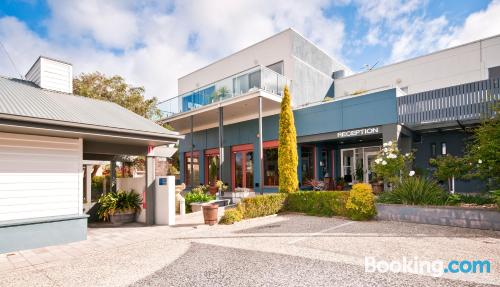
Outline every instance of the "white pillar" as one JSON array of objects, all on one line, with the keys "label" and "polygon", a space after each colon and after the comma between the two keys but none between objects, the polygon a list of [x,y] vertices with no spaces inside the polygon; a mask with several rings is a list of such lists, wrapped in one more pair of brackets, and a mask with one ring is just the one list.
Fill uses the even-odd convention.
[{"label": "white pillar", "polygon": [[85,203],[91,203],[91,191],[92,175],[91,177],[92,171],[92,165],[85,165],[85,191],[87,202]]}]

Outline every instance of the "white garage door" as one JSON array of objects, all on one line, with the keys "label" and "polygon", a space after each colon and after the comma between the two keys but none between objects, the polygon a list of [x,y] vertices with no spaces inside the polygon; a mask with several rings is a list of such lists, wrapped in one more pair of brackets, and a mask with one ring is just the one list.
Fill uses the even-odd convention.
[{"label": "white garage door", "polygon": [[81,141],[77,139],[60,138],[4,133],[0,133],[0,221],[66,215],[73,215],[81,213],[81,184],[82,156]]}]

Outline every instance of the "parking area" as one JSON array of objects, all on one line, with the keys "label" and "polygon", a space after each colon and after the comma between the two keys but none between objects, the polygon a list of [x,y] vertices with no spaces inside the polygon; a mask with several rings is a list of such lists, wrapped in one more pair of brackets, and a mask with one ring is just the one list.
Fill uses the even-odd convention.
[{"label": "parking area", "polygon": [[[82,254],[74,254],[73,257],[20,268],[0,271],[3,278],[2,284],[23,286],[35,282],[41,286],[63,285],[68,286],[84,285],[101,286],[187,286],[211,284],[216,286],[239,285],[245,286],[256,285],[291,286],[315,285],[319,286],[398,285],[404,283],[408,285],[445,286],[493,284],[500,284],[498,261],[500,257],[500,232],[382,221],[356,222],[338,218],[325,218],[291,214],[286,214],[244,221],[230,226],[219,225],[211,227],[197,224],[196,220],[178,227],[155,226],[151,227],[134,226],[118,228],[99,228],[90,230],[89,240],[79,243]],[[457,274],[445,274],[439,279],[424,273],[366,273],[364,268],[365,256],[388,261],[400,260],[404,257],[430,261],[437,260],[491,260],[491,273]],[[64,246],[46,248],[50,251],[59,249],[64,252]]]}]

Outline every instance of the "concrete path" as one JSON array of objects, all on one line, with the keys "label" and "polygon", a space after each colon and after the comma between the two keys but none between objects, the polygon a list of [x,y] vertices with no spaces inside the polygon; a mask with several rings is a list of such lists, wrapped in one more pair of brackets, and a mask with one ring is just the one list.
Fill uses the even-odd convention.
[{"label": "concrete path", "polygon": [[[89,240],[64,246],[46,248],[48,253],[68,253],[71,257],[63,258],[29,266],[0,270],[1,286],[174,286],[212,285],[225,286],[238,284],[242,286],[271,285],[284,286],[301,286],[308,285],[323,286],[400,285],[449,286],[485,284],[500,284],[500,232],[487,231],[393,222],[356,222],[335,218],[322,218],[288,214],[244,221],[230,226],[212,226],[199,225],[201,217],[191,216],[175,228],[162,226],[148,227],[139,226],[89,229]],[[398,260],[404,257],[417,257],[422,260],[481,259],[490,259],[492,263],[491,274],[445,274],[442,279],[420,274],[396,273],[364,273],[364,256],[373,256],[380,260]],[[20,253],[27,261],[30,256]],[[10,262],[10,256],[3,256]]]}]

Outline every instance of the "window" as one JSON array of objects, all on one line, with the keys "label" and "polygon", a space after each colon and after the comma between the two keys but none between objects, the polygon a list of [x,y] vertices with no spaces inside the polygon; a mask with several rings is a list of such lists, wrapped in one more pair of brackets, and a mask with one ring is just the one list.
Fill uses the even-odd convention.
[{"label": "window", "polygon": [[306,184],[309,181],[315,178],[315,154],[314,156],[315,148],[312,146],[302,146],[301,149],[301,170],[302,174],[301,181],[302,184]]},{"label": "window", "polygon": [[431,143],[430,147],[431,149],[431,157],[434,158],[437,156],[436,145],[435,143]]},{"label": "window", "polygon": [[320,179],[325,177],[328,176],[328,177],[330,176],[328,172],[329,169],[328,152],[325,148],[321,152],[320,163],[319,161],[320,167]]},{"label": "window", "polygon": [[220,166],[219,157],[219,153],[218,149],[207,149],[209,150],[205,150],[205,183],[211,185],[215,185],[217,180],[219,180],[219,164]]},{"label": "window", "polygon": [[279,185],[278,162],[278,150],[277,146],[272,148],[265,148],[263,156],[264,164],[263,162],[264,168],[264,186],[275,186]]},{"label": "window", "polygon": [[[196,186],[200,185],[199,163],[199,153],[194,151],[192,159],[191,156],[191,152],[186,152],[185,155],[185,181],[187,186]],[[193,182],[191,185],[191,162],[193,166]]]},{"label": "window", "polygon": [[281,61],[274,64],[268,66],[266,67],[270,69],[277,73],[283,75],[284,65],[283,61]]},{"label": "window", "polygon": [[446,142],[441,142],[441,155],[446,155],[447,153],[447,149]]}]

